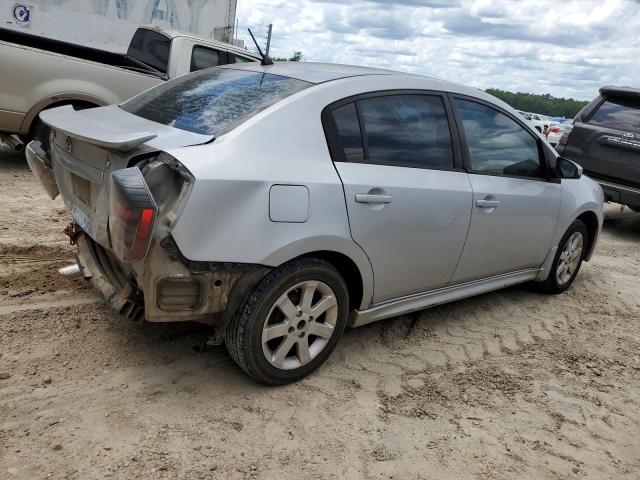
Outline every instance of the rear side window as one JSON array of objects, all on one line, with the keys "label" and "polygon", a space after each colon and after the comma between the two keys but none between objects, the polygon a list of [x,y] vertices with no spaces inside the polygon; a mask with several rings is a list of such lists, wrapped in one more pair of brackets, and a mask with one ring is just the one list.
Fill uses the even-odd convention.
[{"label": "rear side window", "polygon": [[229,131],[270,106],[313,85],[307,82],[282,76],[220,67],[192,73],[163,83],[121,104],[120,108],[130,113],[158,123],[205,135],[219,136]]},{"label": "rear side window", "polygon": [[457,115],[461,119],[468,149],[471,170],[480,173],[533,177],[544,177],[544,171],[541,165],[537,141],[532,135],[516,122],[507,116],[492,108],[475,102],[456,99],[455,104]]},{"label": "rear side window", "polygon": [[138,29],[135,33],[128,49],[127,55],[163,73],[167,73],[171,43],[169,38],[158,32],[146,29]]},{"label": "rear side window", "polygon": [[192,51],[190,69],[191,72],[220,65],[221,63],[221,52],[217,50],[198,46],[194,46]]},{"label": "rear side window", "polygon": [[364,153],[361,134],[360,126],[356,109],[355,103],[350,103],[337,108],[333,111],[333,115],[341,145],[343,149],[347,161],[352,162],[362,161],[364,157]]},{"label": "rear side window", "polygon": [[339,138],[347,161],[361,161],[366,163],[415,168],[453,168],[453,152],[451,136],[447,115],[441,97],[415,94],[401,94],[366,98],[337,108],[332,112]]},{"label": "rear side window", "polygon": [[640,132],[640,104],[634,105],[617,99],[615,100],[606,100],[592,116],[588,123],[591,124],[608,128],[632,132]]}]

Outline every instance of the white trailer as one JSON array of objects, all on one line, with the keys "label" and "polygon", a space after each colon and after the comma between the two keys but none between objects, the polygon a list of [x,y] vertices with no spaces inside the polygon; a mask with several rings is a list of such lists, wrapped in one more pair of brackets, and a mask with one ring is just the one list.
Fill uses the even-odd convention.
[{"label": "white trailer", "polygon": [[202,37],[232,43],[234,31],[236,0],[34,0],[0,0],[0,25],[4,28],[89,47],[121,53],[126,52],[129,42],[138,26],[155,26],[192,33]]}]

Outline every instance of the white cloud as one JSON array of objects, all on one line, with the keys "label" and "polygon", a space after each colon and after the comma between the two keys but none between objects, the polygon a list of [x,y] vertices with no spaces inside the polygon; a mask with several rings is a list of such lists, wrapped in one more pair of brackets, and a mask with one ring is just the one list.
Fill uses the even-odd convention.
[{"label": "white cloud", "polygon": [[591,100],[603,84],[640,86],[640,3],[627,0],[496,0],[463,0],[449,2],[445,0],[310,0],[293,2],[280,0],[239,0],[237,14],[240,24],[239,36],[249,45],[247,26],[264,38],[266,24],[273,23],[272,56],[288,56],[300,49],[308,61],[347,63],[395,69],[454,81],[482,88],[495,87],[515,91],[542,93]]}]

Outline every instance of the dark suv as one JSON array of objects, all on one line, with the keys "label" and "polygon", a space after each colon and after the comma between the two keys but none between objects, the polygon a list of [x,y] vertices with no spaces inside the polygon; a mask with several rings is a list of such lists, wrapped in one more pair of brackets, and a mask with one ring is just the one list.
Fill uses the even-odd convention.
[{"label": "dark suv", "polygon": [[607,200],[622,204],[640,212],[640,89],[623,87],[601,87],[599,96],[581,110],[575,118],[573,128],[564,134],[557,147],[558,153],[582,166],[585,173],[600,184]]}]

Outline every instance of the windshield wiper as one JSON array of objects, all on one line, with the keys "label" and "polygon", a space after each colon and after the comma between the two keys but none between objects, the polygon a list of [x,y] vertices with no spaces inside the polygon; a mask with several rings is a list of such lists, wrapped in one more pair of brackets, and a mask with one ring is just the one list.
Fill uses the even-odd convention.
[{"label": "windshield wiper", "polygon": [[[127,59],[128,59],[137,64],[140,65],[140,70],[153,74],[158,77],[165,80],[169,78],[167,73],[161,71],[153,66],[148,64],[129,55],[125,55]],[[128,68],[134,69],[137,67],[123,67]]]}]

